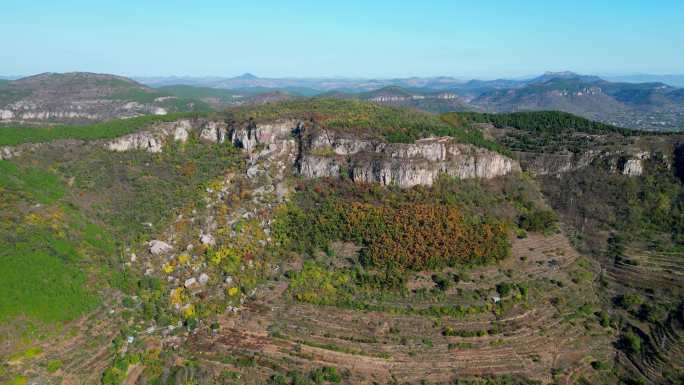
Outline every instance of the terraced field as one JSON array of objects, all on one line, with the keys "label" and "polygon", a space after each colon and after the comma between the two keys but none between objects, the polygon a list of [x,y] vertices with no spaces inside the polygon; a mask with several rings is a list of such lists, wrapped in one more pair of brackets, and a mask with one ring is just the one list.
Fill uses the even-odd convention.
[{"label": "terraced field", "polygon": [[644,291],[646,295],[654,296],[656,292],[675,294],[684,293],[684,253],[676,252],[658,252],[635,247],[625,249],[625,259],[609,264],[605,272],[612,281],[626,287],[630,287]]},{"label": "terraced field", "polygon": [[[618,298],[626,293],[645,298],[645,304],[677,299],[681,297],[684,290],[682,259],[684,255],[678,252],[658,252],[635,245],[625,248],[624,257],[617,261],[606,261],[604,295],[608,298]],[[671,314],[666,318],[657,323],[652,323],[634,316],[634,310],[627,309],[631,316],[633,326],[639,329],[645,346],[641,353],[631,354],[618,351],[618,361],[634,372],[641,375],[654,383],[666,383],[665,373],[684,373],[684,325],[678,317]]]},{"label": "terraced field", "polygon": [[[413,292],[406,300],[415,309],[438,305],[450,306],[459,303],[459,293],[490,289],[494,282],[529,282],[530,290],[527,299],[513,304],[501,313],[487,312],[457,318],[353,310],[330,306],[324,307],[293,302],[286,297],[287,281],[273,282],[257,294],[258,301],[249,305],[236,317],[222,317],[220,331],[212,335],[196,336],[191,343],[200,351],[207,352],[203,359],[218,371],[227,369],[221,361],[228,357],[250,357],[254,363],[249,372],[255,378],[268,377],[274,373],[291,371],[306,372],[318,366],[332,366],[346,373],[352,383],[418,382],[424,380],[435,383],[443,383],[464,377],[515,374],[548,382],[554,377],[572,382],[580,376],[589,377],[597,374],[587,365],[594,360],[611,361],[613,353],[609,342],[613,337],[611,330],[600,327],[592,312],[577,310],[583,306],[591,308],[598,304],[591,282],[572,282],[576,274],[597,274],[597,268],[577,255],[561,232],[548,237],[536,234],[514,242],[513,257],[498,266],[472,270],[473,281],[462,281],[437,300],[428,298],[420,299]],[[465,335],[471,330],[473,337],[444,335],[448,327]],[[490,331],[478,336],[476,331]],[[397,306],[396,301],[385,305]]]},{"label": "terraced field", "polygon": [[[120,295],[115,292],[107,292],[108,301],[93,312],[81,318],[49,330],[42,330],[39,335],[29,320],[16,320],[0,329],[0,336],[3,342],[0,346],[0,356],[9,357],[7,364],[12,371],[22,373],[26,377],[31,378],[47,383],[78,384],[99,382],[102,373],[113,356],[113,352],[110,347],[110,342],[116,337],[120,327],[125,323],[121,316]],[[22,330],[21,338],[17,338],[17,330]]]}]

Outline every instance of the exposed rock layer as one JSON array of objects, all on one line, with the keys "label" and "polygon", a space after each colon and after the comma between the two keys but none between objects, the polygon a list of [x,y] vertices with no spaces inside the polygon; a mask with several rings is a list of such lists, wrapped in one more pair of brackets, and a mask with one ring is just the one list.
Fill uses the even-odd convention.
[{"label": "exposed rock layer", "polygon": [[448,137],[421,139],[412,144],[388,143],[375,140],[341,136],[324,130],[320,130],[305,136],[302,145],[299,170],[302,175],[309,178],[347,176],[360,183],[379,183],[385,185],[393,184],[402,187],[411,187],[417,185],[431,185],[442,173],[463,179],[474,178],[493,178],[521,171],[517,162],[501,154],[468,144],[459,143]]},{"label": "exposed rock layer", "polygon": [[[650,151],[645,151],[629,149],[622,149],[620,150],[591,150],[580,154],[570,153],[526,153],[520,152],[515,155],[520,161],[522,169],[536,175],[557,175],[578,170],[599,162],[608,168],[611,172],[618,173],[628,176],[641,176],[644,172],[645,166],[645,162],[658,156]],[[667,158],[662,160],[667,162]]]}]

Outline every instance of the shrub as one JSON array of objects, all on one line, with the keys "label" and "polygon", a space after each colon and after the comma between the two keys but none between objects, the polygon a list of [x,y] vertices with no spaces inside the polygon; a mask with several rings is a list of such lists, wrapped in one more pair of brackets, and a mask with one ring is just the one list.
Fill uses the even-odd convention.
[{"label": "shrub", "polygon": [[507,296],[511,291],[514,286],[509,283],[501,283],[496,285],[496,289],[498,293],[499,293],[501,297]]},{"label": "shrub", "polygon": [[644,298],[637,294],[627,294],[623,295],[620,295],[614,298],[614,303],[618,306],[626,310],[630,310],[637,306],[642,304],[644,302]]},{"label": "shrub", "polygon": [[631,353],[637,354],[641,352],[642,348],[642,341],[641,337],[632,330],[628,330],[627,332],[623,334],[621,341],[621,346],[626,350]]},{"label": "shrub", "polygon": [[434,283],[435,283],[440,290],[444,291],[448,290],[451,286],[453,281],[449,277],[442,274],[435,274],[431,276]]},{"label": "shrub", "polygon": [[62,366],[62,361],[57,359],[56,360],[52,360],[48,362],[47,367],[47,371],[51,373],[55,372],[61,368]]},{"label": "shrub", "polygon": [[311,379],[317,384],[322,384],[326,382],[333,383],[340,383],[342,379],[336,368],[332,367],[324,367],[322,368],[318,368],[312,371],[310,374]]},{"label": "shrub", "polygon": [[521,215],[519,219],[519,226],[523,229],[527,231],[546,233],[554,229],[557,218],[554,212],[550,210],[537,209],[525,214]]}]

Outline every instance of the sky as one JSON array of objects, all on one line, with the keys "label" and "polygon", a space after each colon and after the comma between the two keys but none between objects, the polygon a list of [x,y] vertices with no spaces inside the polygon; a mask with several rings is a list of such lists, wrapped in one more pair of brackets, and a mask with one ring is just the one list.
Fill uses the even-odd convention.
[{"label": "sky", "polygon": [[364,77],[453,76],[459,78],[525,77],[547,71],[570,70],[584,74],[684,73],[684,0],[576,0],[572,1],[552,0],[406,1],[398,0],[236,1],[184,0],[59,0],[0,0],[0,75],[26,75],[44,72],[86,71],[134,76],[235,76],[246,72],[265,77]]}]

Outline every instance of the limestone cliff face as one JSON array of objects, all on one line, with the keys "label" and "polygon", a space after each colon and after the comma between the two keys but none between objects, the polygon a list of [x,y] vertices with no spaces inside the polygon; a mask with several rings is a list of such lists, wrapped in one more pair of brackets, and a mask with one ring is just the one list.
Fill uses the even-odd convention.
[{"label": "limestone cliff face", "polygon": [[306,135],[302,143],[299,165],[299,172],[306,178],[347,176],[360,183],[379,183],[385,185],[397,185],[404,188],[420,185],[430,185],[442,174],[466,179],[471,178],[493,178],[521,171],[516,161],[494,152],[474,146],[457,142],[450,137],[431,138],[419,140],[411,144],[391,143],[336,134],[323,130]]},{"label": "limestone cliff face", "polygon": [[[158,124],[153,129],[124,136],[105,143],[105,147],[112,151],[142,150],[155,153],[163,150],[164,143],[169,140],[185,141],[193,130],[202,141],[216,143],[231,142],[246,151],[251,159],[272,156],[281,160],[286,159],[303,176],[307,178],[349,176],[358,183],[376,183],[406,187],[418,185],[430,185],[442,174],[463,178],[490,178],[520,172],[520,167],[516,161],[494,152],[467,144],[459,143],[449,137],[423,139],[411,144],[391,144],[379,140],[341,135],[322,130],[304,133],[303,125],[295,120],[281,120],[257,124],[253,122],[238,126],[230,126],[222,122],[197,119]],[[249,169],[250,176],[256,176],[257,171]]]},{"label": "limestone cliff face", "polygon": [[278,141],[291,139],[295,130],[301,125],[298,121],[292,120],[276,120],[278,121],[258,124],[251,122],[244,126],[236,127],[232,127],[229,132],[230,140],[237,146],[243,148],[251,153],[259,144],[267,146]]},{"label": "limestone cliff face", "polygon": [[564,173],[580,170],[593,164],[600,163],[614,173],[620,173],[627,176],[639,176],[643,175],[645,167],[645,162],[655,157],[655,154],[650,151],[644,151],[636,149],[625,148],[618,150],[591,150],[580,154],[568,153],[550,153],[546,154],[528,153],[515,153],[520,162],[522,169],[536,175],[554,175],[559,176]]},{"label": "limestone cliff face", "polygon": [[194,128],[200,128],[205,122],[191,122],[186,120],[182,120],[177,122],[156,124],[153,129],[148,130],[126,135],[104,143],[104,147],[111,151],[122,152],[136,150],[141,150],[156,153],[161,152],[164,144],[168,138],[172,136],[175,140],[183,141],[187,140],[190,131]]},{"label": "limestone cliff face", "polygon": [[[322,129],[309,128],[298,120],[279,120],[262,123],[251,122],[239,125],[207,119],[186,119],[173,122],[160,122],[145,130],[110,140],[91,143],[111,151],[147,151],[153,153],[160,153],[168,141],[185,142],[193,135],[204,143],[231,143],[245,150],[250,162],[271,157],[281,171],[296,172],[306,178],[333,177],[347,177],[359,183],[379,183],[385,185],[397,185],[404,188],[419,185],[430,185],[442,174],[460,178],[492,178],[519,172],[523,170],[535,175],[559,175],[597,164],[629,177],[639,176],[646,172],[648,162],[661,162],[670,168],[672,161],[661,149],[638,149],[643,146],[593,150],[578,154],[568,153],[515,153],[517,161],[492,151],[458,142],[448,137],[422,139],[410,144],[390,143],[373,138],[337,133]],[[50,143],[0,147],[0,159],[4,160],[40,150],[41,146],[77,142],[81,141],[59,141]],[[252,178],[261,172],[251,167],[248,172]]]},{"label": "limestone cliff face", "polygon": [[589,151],[580,154],[568,153],[544,153],[540,154],[534,153],[525,153],[521,152],[515,154],[520,161],[522,169],[536,175],[558,175],[583,168],[589,166],[600,154],[594,151]]},{"label": "limestone cliff face", "polygon": [[258,125],[253,123],[239,126],[230,126],[224,122],[205,119],[188,119],[172,122],[158,123],[149,129],[120,137],[104,143],[105,148],[111,151],[124,151],[141,150],[154,153],[161,152],[165,143],[170,140],[181,142],[186,142],[193,131],[202,143],[219,143],[230,142],[250,153],[260,150],[267,150],[273,145],[283,141],[294,142],[293,132],[298,126],[297,121],[287,120],[277,121]]}]

